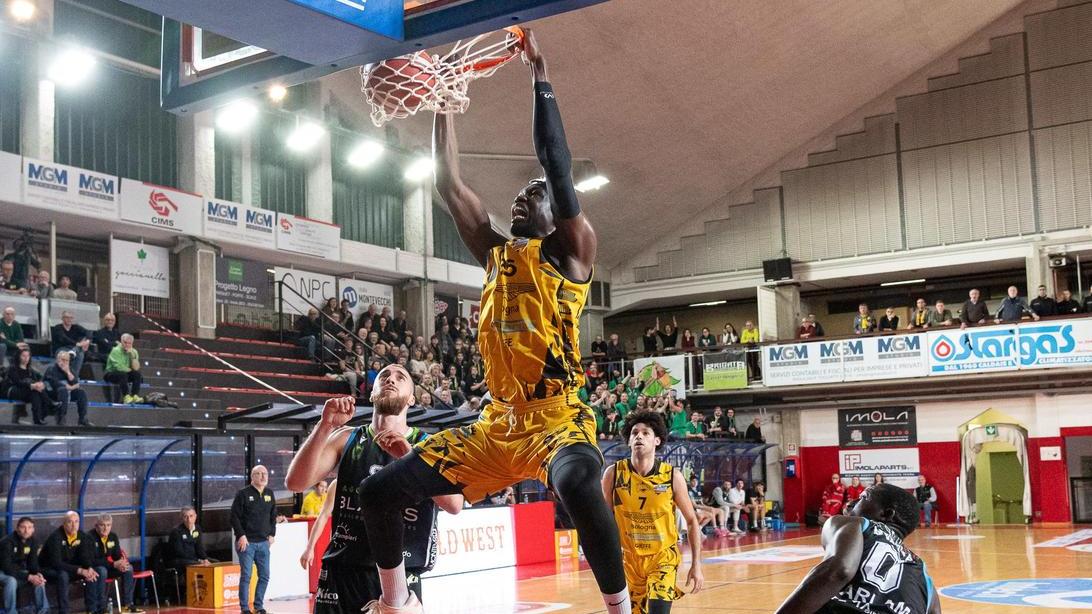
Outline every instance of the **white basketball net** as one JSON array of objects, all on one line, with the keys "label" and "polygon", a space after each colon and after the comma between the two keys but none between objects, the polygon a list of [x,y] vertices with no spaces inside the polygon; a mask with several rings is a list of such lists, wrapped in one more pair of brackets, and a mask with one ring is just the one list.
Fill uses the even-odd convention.
[{"label": "white basketball net", "polygon": [[[362,90],[372,109],[371,120],[378,127],[391,120],[408,117],[422,110],[452,114],[465,112],[470,103],[467,92],[470,81],[491,76],[502,66],[519,55],[522,32],[517,28],[480,35],[466,41],[459,40],[446,55],[434,58],[424,50],[394,59],[405,60],[392,65],[390,60],[360,67]],[[504,35],[504,39],[479,46],[484,40],[500,34]]]}]

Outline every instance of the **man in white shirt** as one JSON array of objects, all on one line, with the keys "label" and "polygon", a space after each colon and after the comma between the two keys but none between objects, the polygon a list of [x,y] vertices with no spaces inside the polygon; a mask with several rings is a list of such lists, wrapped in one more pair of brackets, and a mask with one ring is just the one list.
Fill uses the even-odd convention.
[{"label": "man in white shirt", "polygon": [[[722,504],[722,499],[717,497],[717,503],[724,507],[726,515],[730,514],[732,519],[729,528],[729,532],[735,534],[745,533],[739,527],[739,519],[741,511],[745,511],[750,512],[750,507],[746,502],[746,491],[743,480],[737,480],[736,486],[729,488],[727,492],[727,500]],[[714,492],[714,498],[721,489],[721,488],[719,486]],[[730,482],[726,479],[723,486],[729,486]]]}]

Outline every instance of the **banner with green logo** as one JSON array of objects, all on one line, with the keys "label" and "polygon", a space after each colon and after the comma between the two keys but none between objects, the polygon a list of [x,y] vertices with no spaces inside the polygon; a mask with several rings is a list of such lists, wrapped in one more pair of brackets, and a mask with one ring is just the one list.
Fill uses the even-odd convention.
[{"label": "banner with green logo", "polygon": [[713,354],[707,354],[702,357],[704,362],[703,375],[704,389],[708,391],[742,389],[747,387],[747,372],[745,360],[745,351],[729,351]]},{"label": "banner with green logo", "polygon": [[261,309],[272,309],[272,288],[267,265],[261,263],[235,258],[221,257],[217,259],[216,284],[216,299],[218,303],[242,307]]}]

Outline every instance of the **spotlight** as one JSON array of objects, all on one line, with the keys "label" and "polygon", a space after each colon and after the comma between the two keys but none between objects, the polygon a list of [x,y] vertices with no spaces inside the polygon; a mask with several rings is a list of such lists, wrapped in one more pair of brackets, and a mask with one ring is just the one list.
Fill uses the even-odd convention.
[{"label": "spotlight", "polygon": [[88,50],[79,48],[68,48],[61,51],[54,59],[48,70],[48,79],[58,86],[63,87],[75,87],[84,82],[90,75],[94,68],[96,61]]},{"label": "spotlight", "polygon": [[578,192],[585,192],[593,190],[597,190],[609,183],[609,179],[602,175],[595,175],[577,183],[574,187]]},{"label": "spotlight", "polygon": [[27,22],[34,18],[36,11],[36,7],[34,3],[28,0],[12,0],[9,4],[9,13],[16,22]]},{"label": "spotlight", "polygon": [[220,109],[216,116],[216,126],[225,132],[236,133],[244,131],[253,124],[258,114],[258,108],[252,101],[243,99],[232,102]]},{"label": "spotlight", "polygon": [[434,163],[431,157],[422,155],[413,160],[406,168],[404,172],[404,178],[408,181],[416,182],[421,181],[431,176],[434,170]]},{"label": "spotlight", "polygon": [[304,152],[314,147],[319,141],[325,133],[325,129],[321,126],[312,122],[307,122],[299,124],[286,140],[286,146],[291,150],[297,152]]},{"label": "spotlight", "polygon": [[356,146],[350,153],[347,162],[352,166],[359,168],[364,168],[369,166],[376,162],[383,154],[385,150],[383,144],[373,140],[365,140]]},{"label": "spotlight", "polygon": [[287,89],[285,86],[278,84],[272,84],[268,90],[268,96],[271,101],[276,103],[281,101],[287,96]]}]

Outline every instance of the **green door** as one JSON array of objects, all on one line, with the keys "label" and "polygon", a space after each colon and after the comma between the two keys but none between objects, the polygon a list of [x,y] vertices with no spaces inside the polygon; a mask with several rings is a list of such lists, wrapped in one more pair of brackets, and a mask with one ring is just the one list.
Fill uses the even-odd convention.
[{"label": "green door", "polygon": [[1024,484],[1023,469],[1012,446],[999,442],[989,442],[984,445],[976,460],[976,489],[978,518],[982,524],[1024,524],[1022,503]]}]

